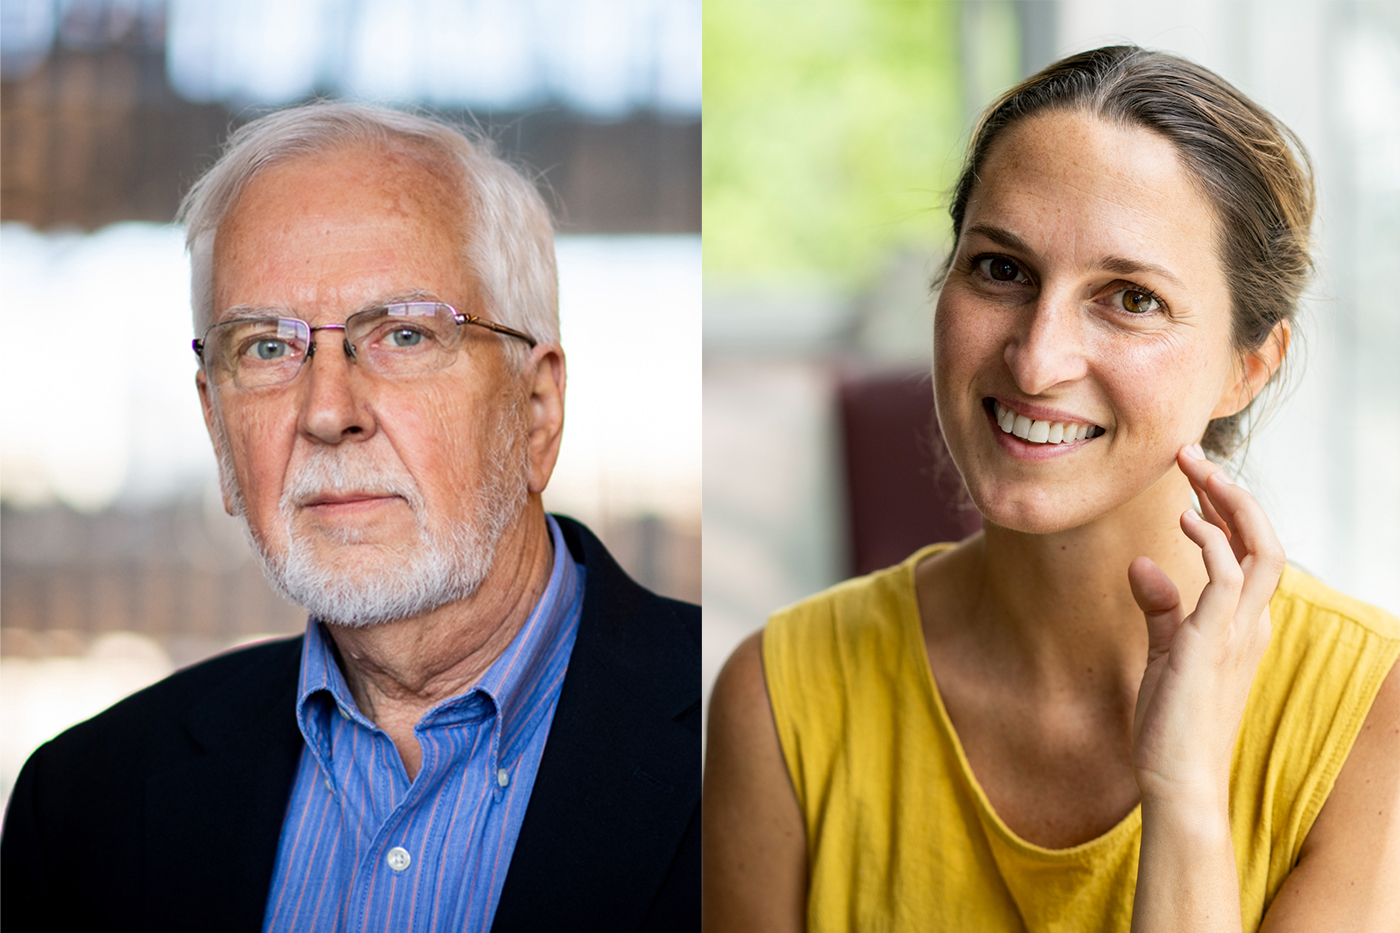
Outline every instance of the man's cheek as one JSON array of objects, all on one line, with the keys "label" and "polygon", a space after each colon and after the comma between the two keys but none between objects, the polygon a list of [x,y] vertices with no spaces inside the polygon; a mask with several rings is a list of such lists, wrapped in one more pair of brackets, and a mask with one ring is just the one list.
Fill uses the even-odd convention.
[{"label": "man's cheek", "polygon": [[255,410],[241,414],[239,427],[232,445],[232,453],[237,479],[250,507],[258,509],[268,500],[274,508],[281,495],[282,483],[295,440],[295,422],[291,419],[271,417],[268,412]]},{"label": "man's cheek", "polygon": [[489,400],[482,400],[474,404],[459,393],[434,390],[425,393],[416,404],[394,412],[386,412],[382,426],[411,471],[420,474],[416,477],[420,482],[438,472],[450,474],[473,461],[491,440],[489,427],[484,412]]}]

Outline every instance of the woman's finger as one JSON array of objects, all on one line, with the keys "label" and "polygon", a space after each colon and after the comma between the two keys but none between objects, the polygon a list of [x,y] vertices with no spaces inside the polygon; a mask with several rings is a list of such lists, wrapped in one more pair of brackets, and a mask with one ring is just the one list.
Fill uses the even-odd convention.
[{"label": "woman's finger", "polygon": [[1216,469],[1207,478],[1203,490],[1200,494],[1200,500],[1208,505],[1212,523],[1223,530],[1230,542],[1237,561],[1243,561],[1247,554],[1247,550],[1230,519],[1230,514],[1224,511],[1211,493],[1212,486],[1217,489],[1238,489],[1223,469]]},{"label": "woman's finger", "polygon": [[1255,498],[1242,488],[1232,483],[1221,473],[1209,480],[1207,492],[1233,532],[1231,542],[1244,576],[1240,597],[1240,608],[1251,621],[1262,614],[1275,589],[1286,560],[1284,552],[1266,514]]},{"label": "woman's finger", "polygon": [[1222,468],[1205,458],[1204,453],[1197,443],[1182,448],[1178,455],[1178,465],[1190,483],[1200,506],[1200,514],[1207,520],[1222,530],[1228,538],[1233,537],[1227,523],[1217,510],[1207,491],[1209,477],[1217,473],[1224,475]]},{"label": "woman's finger", "polygon": [[1148,663],[1169,650],[1172,640],[1184,619],[1184,613],[1177,587],[1160,567],[1148,557],[1140,556],[1131,563],[1128,572],[1130,587],[1135,600],[1144,615],[1149,635]]},{"label": "woman's finger", "polygon": [[1282,548],[1263,509],[1247,491],[1232,482],[1224,470],[1204,458],[1198,445],[1191,445],[1180,450],[1177,462],[1196,492],[1207,518],[1225,533],[1232,551],[1244,574],[1244,579],[1239,596],[1241,617],[1253,621],[1262,614],[1275,588],[1285,560]]},{"label": "woman's finger", "polygon": [[[1233,533],[1227,521],[1220,513],[1208,492],[1208,486],[1197,486],[1193,483],[1193,488],[1196,494],[1203,518],[1223,531],[1228,539],[1233,542]],[[1219,475],[1224,475],[1222,471]]]},{"label": "woman's finger", "polygon": [[1208,522],[1192,509],[1181,515],[1181,527],[1186,536],[1200,547],[1209,581],[1201,593],[1191,618],[1197,628],[1222,638],[1227,637],[1230,626],[1235,617],[1245,579],[1245,575],[1231,548],[1230,543],[1223,530]]}]

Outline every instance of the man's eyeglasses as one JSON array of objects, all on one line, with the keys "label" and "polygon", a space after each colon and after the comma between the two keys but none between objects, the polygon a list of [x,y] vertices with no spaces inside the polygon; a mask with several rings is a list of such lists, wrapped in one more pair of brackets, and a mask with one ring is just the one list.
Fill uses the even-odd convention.
[{"label": "man's eyeglasses", "polygon": [[214,325],[192,344],[214,386],[265,387],[288,383],[296,377],[304,362],[315,353],[314,332],[326,330],[342,330],[344,353],[375,374],[393,377],[436,370],[452,364],[462,340],[462,325],[474,325],[526,341],[532,349],[538,342],[527,334],[459,311],[441,302],[402,302],[362,311],[350,316],[344,323],[311,327],[307,322],[292,318],[260,317],[233,319]]}]

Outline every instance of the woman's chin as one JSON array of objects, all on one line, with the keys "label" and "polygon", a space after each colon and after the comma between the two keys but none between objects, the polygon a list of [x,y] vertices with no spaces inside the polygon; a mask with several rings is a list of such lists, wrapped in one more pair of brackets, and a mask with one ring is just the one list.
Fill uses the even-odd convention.
[{"label": "woman's chin", "polygon": [[1072,507],[1061,501],[1049,501],[1049,497],[1044,495],[1013,496],[1006,493],[971,489],[971,496],[985,523],[1007,530],[1028,534],[1052,534],[1081,526],[1096,517],[1095,510],[1086,508],[1083,502],[1073,503]]}]

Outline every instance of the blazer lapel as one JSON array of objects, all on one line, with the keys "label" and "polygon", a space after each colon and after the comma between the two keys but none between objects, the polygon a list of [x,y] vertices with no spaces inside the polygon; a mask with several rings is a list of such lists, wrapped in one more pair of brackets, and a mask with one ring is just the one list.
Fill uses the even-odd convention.
[{"label": "blazer lapel", "polygon": [[295,721],[295,694],[301,639],[295,639],[263,675],[226,685],[192,710],[184,722],[197,750],[191,757],[147,779],[146,902],[154,929],[188,929],[191,917],[200,917],[200,930],[260,930],[287,801],[303,741]]},{"label": "blazer lapel", "polygon": [[698,803],[700,778],[699,743],[698,635],[689,633],[670,601],[660,599],[631,581],[585,528],[561,518],[571,549],[586,565],[585,600],[578,633],[541,764],[498,907],[493,930],[587,929],[606,919],[606,929],[625,930],[638,928],[674,860]]}]

